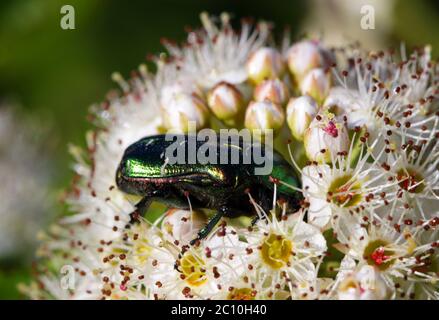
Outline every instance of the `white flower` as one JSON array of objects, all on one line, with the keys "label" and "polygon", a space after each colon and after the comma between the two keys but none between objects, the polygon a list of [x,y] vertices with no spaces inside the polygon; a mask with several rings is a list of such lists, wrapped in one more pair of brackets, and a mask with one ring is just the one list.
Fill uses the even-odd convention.
[{"label": "white flower", "polygon": [[344,275],[343,279],[342,279],[337,291],[338,300],[383,300],[389,298],[390,291],[382,277],[372,266],[366,265],[359,269]]},{"label": "white flower", "polygon": [[243,243],[239,241],[237,233],[233,228],[222,225],[210,238],[200,242],[194,247],[187,246],[179,247],[162,240],[151,252],[151,257],[152,270],[149,275],[151,283],[150,288],[155,299],[206,299],[216,295],[219,291],[227,288],[233,283],[242,275],[243,267],[241,259],[239,259],[238,252],[242,250]]},{"label": "white flower", "polygon": [[322,163],[331,163],[340,153],[345,153],[349,150],[350,141],[347,129],[344,123],[338,122],[336,118],[331,115],[333,114],[327,115],[322,113],[317,115],[312,121],[309,126],[305,131],[304,136],[304,146],[308,159]]},{"label": "white flower", "polygon": [[347,54],[352,64],[339,66],[338,70],[334,70],[334,75],[339,85],[346,89],[344,96],[350,96],[349,100],[355,100],[358,102],[346,109],[341,105],[349,127],[366,125],[371,135],[377,136],[380,131],[384,133],[397,127],[408,126],[408,132],[418,135],[423,127],[430,129],[435,117],[434,112],[434,96],[438,89],[437,78],[438,67],[431,62],[429,48],[427,47],[413,53],[408,59],[405,55],[405,49],[402,50],[402,56],[400,60],[396,59],[392,52],[383,51],[366,55],[358,50]]},{"label": "white flower", "polygon": [[258,280],[262,285],[266,297],[271,299],[279,289],[287,290],[293,298],[297,295],[297,286],[308,287],[310,283],[314,283],[317,273],[316,262],[326,249],[326,242],[323,236],[318,229],[308,224],[303,221],[303,213],[295,213],[297,214],[284,216],[280,221],[275,216],[271,215],[255,224],[256,230],[243,233],[247,243],[245,260],[247,269],[251,270],[256,270]]},{"label": "white flower", "polygon": [[439,204],[439,173],[437,169],[439,162],[439,146],[437,142],[437,137],[439,136],[438,117],[434,124],[434,129],[428,132],[428,138],[421,135],[416,137],[408,133],[405,128],[400,130],[401,145],[390,149],[383,161],[389,170],[389,179],[393,179],[397,184],[398,190],[396,190],[398,197],[403,204],[413,209],[413,218],[430,219],[437,216],[437,207]]},{"label": "white flower", "polygon": [[[333,158],[332,165],[324,164],[312,164],[302,168],[302,182],[304,195],[309,203],[308,214],[308,222],[324,230],[329,227],[333,227],[339,240],[346,243],[352,231],[351,227],[361,221],[363,208],[378,208],[393,201],[396,197],[394,192],[397,182],[387,180],[387,173],[377,161],[368,162],[373,156],[370,151],[378,142],[372,140],[370,146],[367,140],[361,132],[357,132],[353,140],[357,140],[359,144],[355,148],[352,142],[348,151]],[[357,151],[359,160],[355,161]]]},{"label": "white flower", "polygon": [[341,86],[337,86],[331,88],[328,95],[325,100],[323,106],[336,116],[339,120],[343,120],[343,116],[349,116],[347,124],[349,129],[353,129],[357,126],[361,127],[367,123],[367,117],[360,117],[362,111],[366,112],[368,107],[363,105],[363,102],[360,97],[359,92],[353,89],[348,89]]},{"label": "white flower", "polygon": [[[264,299],[263,290],[261,284],[256,277],[256,272],[252,271],[246,270],[244,275],[238,278],[234,281],[230,282],[230,286],[221,290],[214,296],[211,298],[218,300],[257,300]],[[281,292],[284,294],[283,298],[285,299],[289,296],[287,292]],[[281,294],[280,289],[277,294],[281,299]]]},{"label": "white flower", "polygon": [[[338,288],[340,294],[345,297],[356,297],[359,293],[361,298],[367,298],[378,299],[401,298],[416,298],[416,283],[427,283],[436,284],[438,280],[438,275],[430,270],[424,268],[426,260],[420,257],[431,256],[431,243],[422,244],[422,234],[428,232],[421,226],[414,227],[410,224],[396,228],[384,222],[372,219],[372,213],[371,218],[364,223],[353,228],[350,240],[346,246],[338,245],[338,249],[346,253],[341,266],[341,272],[337,278],[337,282],[334,288]],[[359,282],[359,287],[352,285],[352,273],[357,274],[353,277]],[[354,286],[355,290],[349,288]]]},{"label": "white flower", "polygon": [[172,239],[177,241],[182,244],[188,244],[192,240],[196,238],[197,232],[208,222],[205,216],[202,212],[173,209],[169,209],[165,214],[165,217],[161,223],[162,227],[161,228],[164,235],[169,235]]},{"label": "white flower", "polygon": [[322,278],[315,276],[314,281],[308,282],[303,282],[298,285],[295,291],[295,295],[297,299],[304,300],[327,300],[332,297],[328,296],[329,290],[332,287],[334,280],[330,278]]},{"label": "white flower", "polygon": [[417,242],[418,246],[416,249],[418,266],[414,268],[414,275],[417,281],[414,287],[410,280],[402,284],[399,289],[400,293],[409,292],[415,287],[417,295],[414,297],[409,295],[410,298],[439,300],[439,282],[437,278],[439,277],[439,269],[437,264],[439,252],[438,253],[439,243],[438,239],[439,231],[439,218],[437,217],[420,224],[424,231],[417,236]]}]

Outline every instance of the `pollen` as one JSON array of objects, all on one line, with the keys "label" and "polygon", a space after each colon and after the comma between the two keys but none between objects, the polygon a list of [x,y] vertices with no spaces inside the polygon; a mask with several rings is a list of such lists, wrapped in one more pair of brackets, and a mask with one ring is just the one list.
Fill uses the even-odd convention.
[{"label": "pollen", "polygon": [[289,261],[292,254],[292,250],[293,246],[291,241],[285,238],[284,236],[275,234],[272,233],[265,238],[263,243],[261,247],[261,256],[264,262],[272,268],[275,269],[279,269],[285,266]]}]

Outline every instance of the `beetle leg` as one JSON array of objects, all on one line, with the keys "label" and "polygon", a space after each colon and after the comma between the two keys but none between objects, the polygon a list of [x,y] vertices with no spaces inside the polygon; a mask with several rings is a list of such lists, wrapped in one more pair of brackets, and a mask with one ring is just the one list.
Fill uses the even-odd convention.
[{"label": "beetle leg", "polygon": [[156,200],[174,207],[182,208],[183,209],[188,207],[187,202],[178,195],[173,192],[173,190],[167,189],[156,189],[149,192],[135,205],[136,209],[130,215],[130,222],[131,224],[138,221],[139,217],[144,215],[148,210],[152,202]]},{"label": "beetle leg", "polygon": [[251,224],[252,227],[258,222],[260,218],[259,215],[257,215],[252,219]]},{"label": "beetle leg", "polygon": [[147,196],[144,196],[135,206],[135,210],[129,214],[130,218],[130,224],[132,224],[139,221],[139,217],[143,215],[148,209],[152,201],[151,197]]},{"label": "beetle leg", "polygon": [[273,209],[273,191],[270,190],[265,188],[261,188],[259,194],[259,201],[260,205],[264,211],[266,216],[267,214],[268,216],[269,212]]},{"label": "beetle leg", "polygon": [[193,245],[198,241],[203,239],[210,234],[210,233],[219,221],[223,216],[227,216],[230,213],[231,209],[227,206],[221,206],[217,212],[212,216],[208,222],[198,233],[196,238],[190,241],[190,245]]}]

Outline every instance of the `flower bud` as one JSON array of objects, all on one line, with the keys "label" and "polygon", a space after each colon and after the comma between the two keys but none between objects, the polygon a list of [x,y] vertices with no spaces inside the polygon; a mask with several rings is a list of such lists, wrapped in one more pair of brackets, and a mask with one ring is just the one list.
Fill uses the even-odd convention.
[{"label": "flower bud", "polygon": [[245,127],[252,130],[257,129],[263,130],[267,129],[271,129],[275,131],[279,130],[282,126],[285,120],[284,110],[278,105],[268,100],[256,102],[255,101],[251,101],[246,111],[245,120]]},{"label": "flower bud", "polygon": [[288,88],[282,80],[276,79],[269,79],[271,80],[266,80],[261,83],[255,88],[254,93],[254,99],[257,101],[261,101],[268,100],[282,106],[285,105],[288,100],[289,96]]},{"label": "flower bud", "polygon": [[309,126],[312,120],[318,112],[318,106],[314,99],[308,96],[303,96],[296,98],[291,98],[287,106],[287,122],[290,129],[293,135],[297,140],[301,141],[303,140],[305,131]]},{"label": "flower bud", "polygon": [[300,88],[302,95],[308,95],[315,99],[319,105],[323,103],[324,100],[328,94],[331,86],[331,79],[330,74],[324,71],[323,69],[318,68],[310,71],[303,79],[300,85]]},{"label": "flower bud", "polygon": [[334,59],[330,56],[332,55],[320,45],[319,42],[310,40],[305,40],[299,42],[295,44],[288,50],[287,55],[287,61],[289,70],[293,76],[296,83],[300,83],[305,76],[310,71],[315,68],[325,68],[329,67]]},{"label": "flower bud", "polygon": [[250,55],[246,66],[249,80],[255,84],[259,83],[266,79],[272,79],[281,77],[285,71],[285,64],[281,55],[275,48],[264,47],[257,50],[257,51]]},{"label": "flower bud", "polygon": [[318,114],[311,123],[308,129],[306,129],[304,137],[304,143],[306,155],[310,160],[322,163],[330,163],[332,159],[336,157],[338,153],[344,152],[348,152],[350,142],[346,126],[342,123],[337,122],[337,121],[333,115],[322,115]]},{"label": "flower bud", "polygon": [[174,239],[182,242],[187,243],[197,237],[197,232],[204,226],[206,222],[206,218],[203,213],[196,211],[190,211],[186,210],[170,209],[165,213],[165,217],[162,223],[162,229],[163,233],[170,235]]},{"label": "flower bud", "polygon": [[196,130],[204,127],[207,125],[209,112],[204,102],[197,93],[190,93],[178,85],[163,88],[161,100],[163,116],[163,124],[166,129],[178,132],[188,132],[191,122],[195,123]]},{"label": "flower bud", "polygon": [[244,103],[244,98],[240,91],[233,85],[229,83],[225,82],[220,82],[210,90],[207,96],[207,102],[209,107],[213,113],[218,119],[227,121],[232,120],[240,115],[243,111],[245,106]]}]

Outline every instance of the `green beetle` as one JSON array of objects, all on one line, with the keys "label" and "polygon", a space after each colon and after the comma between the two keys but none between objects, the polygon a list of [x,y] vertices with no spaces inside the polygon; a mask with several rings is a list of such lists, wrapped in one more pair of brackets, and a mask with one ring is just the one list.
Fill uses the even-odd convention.
[{"label": "green beetle", "polygon": [[[266,149],[263,144],[246,142],[243,138],[225,140],[221,138],[216,139],[214,143],[208,140],[191,139],[191,135],[174,135],[174,141],[165,135],[158,135],[143,138],[129,146],[125,152],[116,173],[116,182],[119,189],[126,193],[142,196],[142,200],[136,205],[136,210],[131,215],[131,222],[135,221],[139,215],[146,212],[152,201],[158,201],[175,208],[189,209],[188,196],[193,209],[201,208],[217,210],[204,228],[203,227],[191,244],[206,237],[222,217],[235,217],[243,215],[252,215],[258,217],[254,205],[250,202],[249,193],[256,202],[267,212],[272,208],[274,185],[277,184],[277,199],[287,204],[287,212],[296,212],[301,206],[302,194],[294,189],[300,188],[300,182],[295,172],[289,163],[277,152]],[[256,153],[273,163],[271,173],[267,174],[254,174],[258,169],[262,169],[262,165],[254,162]],[[185,149],[183,161],[175,161],[170,164],[167,152],[177,144]],[[191,156],[202,148],[211,148],[209,156],[210,162],[206,163],[198,159],[191,161]],[[240,161],[231,163],[223,160],[226,153],[229,161],[232,154],[238,154]],[[276,183],[280,180],[296,188],[291,188],[282,184]],[[190,151],[189,144],[194,141],[194,149]]]}]

